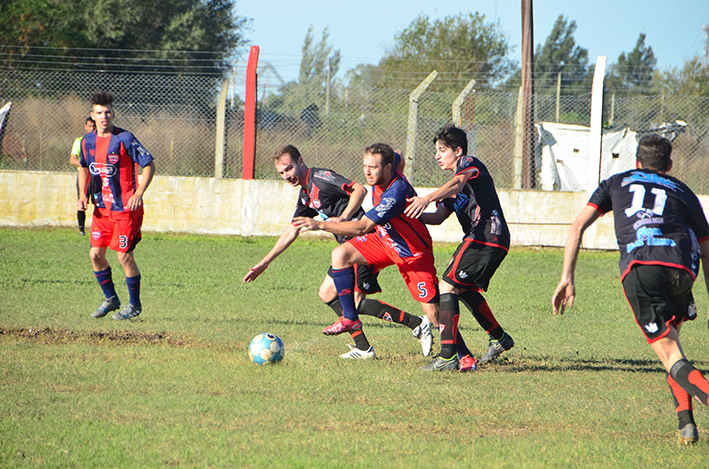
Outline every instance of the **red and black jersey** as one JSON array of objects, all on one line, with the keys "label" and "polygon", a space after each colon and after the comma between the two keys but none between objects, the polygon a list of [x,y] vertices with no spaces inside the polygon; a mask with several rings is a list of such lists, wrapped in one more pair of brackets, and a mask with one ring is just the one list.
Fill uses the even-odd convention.
[{"label": "red and black jersey", "polygon": [[101,208],[109,208],[113,211],[125,212],[128,201],[134,194],[138,186],[139,167],[146,167],[153,159],[152,155],[144,148],[131,132],[115,127],[112,134],[107,137],[97,137],[96,132],[85,135],[81,142],[80,165],[89,169],[91,181],[88,187],[95,188],[94,196],[96,205]]},{"label": "red and black jersey", "polygon": [[[313,218],[319,214],[323,220],[333,217],[340,217],[349,203],[349,198],[353,188],[354,182],[331,170],[320,168],[309,168],[306,177],[306,186],[301,188],[295,212],[293,218],[303,216]],[[356,213],[352,216],[351,220],[359,220],[365,211],[360,207]],[[342,243],[348,239],[346,236],[334,235],[338,242]]]},{"label": "red and black jersey", "polygon": [[425,224],[419,219],[406,216],[403,212],[407,205],[407,198],[416,197],[416,192],[400,171],[396,170],[394,177],[385,190],[374,185],[372,192],[373,208],[364,215],[377,224],[376,231],[386,245],[397,252],[400,257],[404,258],[421,256],[423,252],[432,249],[432,242],[430,234]]},{"label": "red and black jersey", "polygon": [[617,174],[603,181],[587,203],[603,214],[613,210],[615,230],[620,252],[620,260],[619,264],[622,280],[634,264],[663,265],[687,270],[696,278],[700,264],[698,241],[709,239],[709,227],[702,207],[697,197],[684,183],[673,177],[656,171],[641,169],[636,169]]},{"label": "red and black jersey", "polygon": [[474,156],[461,156],[457,162],[455,175],[465,174],[469,179],[459,193],[442,201],[442,203],[449,213],[455,212],[465,234],[463,239],[471,239],[475,242],[508,250],[510,243],[510,234],[499,200],[492,177],[484,164]]}]

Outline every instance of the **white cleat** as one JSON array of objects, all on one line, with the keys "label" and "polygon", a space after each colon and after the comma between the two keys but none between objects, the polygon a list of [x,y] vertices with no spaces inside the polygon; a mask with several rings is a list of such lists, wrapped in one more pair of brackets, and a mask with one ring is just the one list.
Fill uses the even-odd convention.
[{"label": "white cleat", "polygon": [[340,358],[347,359],[376,359],[376,353],[371,345],[368,350],[364,351],[347,344],[350,349],[350,351],[344,354],[340,355]]},{"label": "white cleat", "polygon": [[433,337],[431,328],[431,324],[428,318],[424,315],[419,317],[422,319],[422,323],[412,331],[414,337],[420,342],[422,349],[423,355],[428,357],[431,352],[433,343]]}]

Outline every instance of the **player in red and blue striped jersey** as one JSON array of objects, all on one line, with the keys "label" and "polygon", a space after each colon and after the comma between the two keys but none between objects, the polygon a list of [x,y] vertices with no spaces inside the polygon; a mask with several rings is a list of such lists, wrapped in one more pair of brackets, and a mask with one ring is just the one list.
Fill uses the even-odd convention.
[{"label": "player in red and blue striped jersey", "polygon": [[[101,91],[90,97],[91,114],[97,129],[83,138],[80,151],[79,188],[78,210],[86,211],[89,201],[88,187],[93,187],[95,204],[92,221],[90,255],[95,275],[104,293],[105,299],[92,316],[98,318],[120,308],[113,318],[117,320],[128,319],[138,316],[142,310],[140,298],[140,271],[135,261],[133,252],[141,237],[141,228],[144,214],[143,197],[155,173],[155,166],[152,155],[142,146],[132,133],[114,126],[113,94]],[[125,273],[131,302],[121,308],[112,277],[111,269],[106,257],[107,248],[116,251]],[[139,180],[139,168],[144,169]]]}]

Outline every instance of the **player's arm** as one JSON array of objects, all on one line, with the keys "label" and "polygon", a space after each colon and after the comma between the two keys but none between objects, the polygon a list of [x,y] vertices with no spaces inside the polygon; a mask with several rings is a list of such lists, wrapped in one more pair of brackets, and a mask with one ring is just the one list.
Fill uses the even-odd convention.
[{"label": "player's arm", "polygon": [[443,203],[437,203],[435,212],[426,212],[421,214],[420,219],[422,222],[428,225],[440,225],[449,217],[450,213]]},{"label": "player's arm", "polygon": [[80,152],[81,138],[77,138],[73,143],[69,161],[71,165],[78,167],[80,166],[79,154]]},{"label": "player's arm", "polygon": [[130,211],[139,209],[144,204],[142,199],[143,195],[149,186],[154,176],[156,170],[154,162],[150,161],[143,169],[140,180],[140,183],[136,191],[128,201],[127,206]]},{"label": "player's arm", "polygon": [[271,250],[260,262],[250,269],[244,278],[242,282],[249,282],[253,281],[267,269],[270,263],[286,250],[299,236],[299,231],[293,224],[289,224],[280,236]]},{"label": "player's arm", "polygon": [[334,222],[349,221],[359,209],[367,194],[367,190],[359,183],[353,182],[351,193],[349,195],[349,202],[345,209],[339,217],[330,218],[329,221]]},{"label": "player's arm", "polygon": [[574,276],[582,239],[585,230],[595,222],[600,217],[601,213],[593,206],[587,205],[579,214],[572,224],[568,233],[564,253],[564,257],[563,270],[561,280],[554,293],[552,299],[553,312],[555,315],[559,313],[563,314],[567,306],[572,308],[575,297],[575,293]]},{"label": "player's arm", "polygon": [[424,196],[407,199],[410,204],[404,209],[404,214],[413,218],[419,218],[426,208],[432,202],[442,200],[458,193],[461,191],[470,178],[470,173],[461,173],[456,175],[442,186],[434,191]]},{"label": "player's arm", "polygon": [[90,175],[88,167],[79,167],[78,177],[79,197],[77,203],[77,207],[79,211],[86,211],[88,207],[88,199],[87,188]]},{"label": "player's arm", "polygon": [[332,222],[326,221],[321,221],[306,217],[298,217],[293,220],[293,223],[300,232],[311,231],[326,231],[333,234],[338,235],[354,237],[363,235],[373,231],[376,226],[375,222],[365,216],[361,219],[356,221]]}]

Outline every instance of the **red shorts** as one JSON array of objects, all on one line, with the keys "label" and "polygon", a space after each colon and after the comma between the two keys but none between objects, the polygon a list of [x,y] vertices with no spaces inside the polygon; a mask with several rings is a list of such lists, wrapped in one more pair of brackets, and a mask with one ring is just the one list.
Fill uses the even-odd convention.
[{"label": "red shorts", "polygon": [[369,265],[373,267],[376,273],[384,268],[395,264],[402,276],[413,298],[417,301],[424,303],[438,302],[438,283],[432,250],[425,250],[419,257],[401,258],[396,251],[384,244],[378,234],[370,233],[364,236],[359,236],[347,241],[360,252],[367,261]]},{"label": "red shorts", "polygon": [[143,206],[136,211],[122,212],[111,211],[110,209],[96,207],[94,208],[90,242],[92,247],[107,247],[117,252],[131,252],[142,238],[141,229],[144,211]]}]

